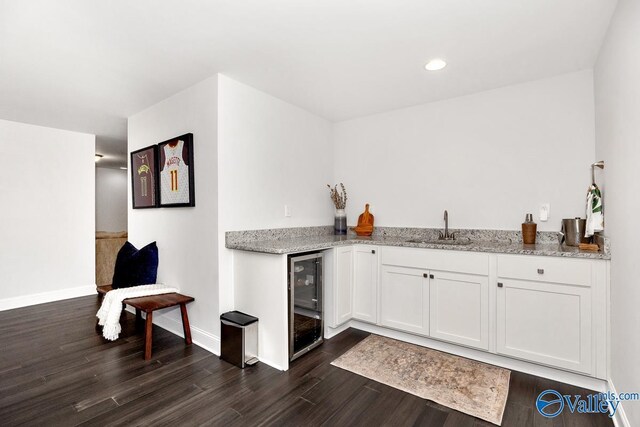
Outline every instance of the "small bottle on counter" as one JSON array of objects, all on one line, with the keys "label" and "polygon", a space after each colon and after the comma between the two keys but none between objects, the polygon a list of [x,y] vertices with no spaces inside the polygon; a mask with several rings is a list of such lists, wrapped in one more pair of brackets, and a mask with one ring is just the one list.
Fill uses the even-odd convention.
[{"label": "small bottle on counter", "polygon": [[533,216],[529,212],[526,216],[525,221],[522,225],[522,235],[524,244],[535,244],[536,240],[537,223],[533,222]]}]

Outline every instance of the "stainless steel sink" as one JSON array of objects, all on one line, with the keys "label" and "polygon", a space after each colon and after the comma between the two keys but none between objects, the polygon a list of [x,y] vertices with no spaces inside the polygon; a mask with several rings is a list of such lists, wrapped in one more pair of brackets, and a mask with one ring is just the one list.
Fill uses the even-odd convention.
[{"label": "stainless steel sink", "polygon": [[468,245],[473,242],[467,239],[455,240],[450,239],[446,240],[430,239],[411,239],[406,241],[409,243],[427,244],[450,245]]}]

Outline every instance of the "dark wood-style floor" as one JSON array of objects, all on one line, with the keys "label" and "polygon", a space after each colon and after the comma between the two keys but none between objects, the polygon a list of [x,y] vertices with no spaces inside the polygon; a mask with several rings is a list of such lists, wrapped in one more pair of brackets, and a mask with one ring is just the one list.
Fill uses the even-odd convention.
[{"label": "dark wood-style floor", "polygon": [[[368,426],[386,425],[391,426],[419,425],[430,426],[487,426],[491,424],[332,366],[330,362],[369,334],[353,329],[346,331],[295,362],[289,371],[281,372],[262,364],[242,370],[195,346],[186,348],[182,339],[154,326],[154,348],[152,361],[143,361],[143,331],[136,331],[134,317],[128,313],[123,316],[123,333],[118,341],[108,343],[94,330],[97,301],[96,297],[85,297],[58,302],[0,312],[0,426],[22,425],[222,425],[252,426],[256,425],[335,426],[357,425]],[[588,391],[517,372],[512,372],[509,397],[502,426],[612,426],[608,416],[570,414],[567,410],[557,418],[545,419],[535,411],[535,398],[540,391],[550,388],[583,395]]]}]

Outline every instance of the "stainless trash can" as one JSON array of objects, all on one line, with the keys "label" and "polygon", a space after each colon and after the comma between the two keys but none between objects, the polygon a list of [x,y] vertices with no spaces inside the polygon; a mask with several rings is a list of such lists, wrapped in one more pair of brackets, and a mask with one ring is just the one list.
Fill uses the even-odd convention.
[{"label": "stainless trash can", "polygon": [[238,311],[233,311],[224,313],[220,316],[221,322],[221,358],[228,362],[243,368],[247,365],[253,365],[258,362],[258,318]]}]

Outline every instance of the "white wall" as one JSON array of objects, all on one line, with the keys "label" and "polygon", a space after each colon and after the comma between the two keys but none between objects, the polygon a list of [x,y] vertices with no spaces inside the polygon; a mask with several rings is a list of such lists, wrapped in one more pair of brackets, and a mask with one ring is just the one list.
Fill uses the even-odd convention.
[{"label": "white wall", "polygon": [[[559,230],[561,218],[585,215],[584,199],[589,182],[590,167],[595,155],[593,91],[592,72],[588,70],[552,78],[337,123],[334,128],[335,182],[344,182],[350,196],[347,206],[349,224],[354,223],[368,201],[378,226],[443,227],[443,210],[448,209],[451,228],[519,229],[526,213],[533,213],[540,230]],[[540,223],[537,219],[539,205],[545,201],[551,204],[550,222]]]},{"label": "white wall", "polygon": [[[333,223],[333,210],[326,185],[333,181],[333,161],[330,122],[272,96],[224,76],[219,75],[219,131],[218,135],[219,155],[219,235],[220,257],[221,311],[233,308],[231,252],[224,247],[224,235],[225,231],[271,228],[328,225]],[[291,217],[284,217],[284,204],[291,208]]]},{"label": "white wall", "polygon": [[126,170],[97,167],[95,180],[96,184],[96,231],[123,231],[127,230],[127,214],[128,176]]},{"label": "white wall", "polygon": [[[195,302],[189,304],[188,309],[194,342],[214,352],[219,351],[219,341],[217,223],[217,77],[213,76],[129,118],[128,125],[128,152],[188,133],[193,133],[194,141],[195,200],[196,206],[185,208],[132,209],[129,196],[129,239],[137,248],[157,240],[159,251],[158,282],[177,287],[185,294],[195,297]],[[181,335],[179,310],[175,309],[154,317],[154,322]]]},{"label": "white wall", "polygon": [[[611,269],[611,378],[618,392],[640,390],[640,366],[637,361],[640,350],[640,271],[637,243],[640,238],[637,215],[640,211],[640,200],[637,195],[640,181],[640,59],[638,52],[640,41],[640,2],[631,0],[620,0],[595,68],[596,122],[597,158],[605,161],[605,168],[602,175],[606,177],[606,184],[603,188],[606,235],[611,237],[612,256]],[[630,425],[640,425],[640,402],[627,402],[623,404]]]},{"label": "white wall", "polygon": [[94,173],[95,136],[8,121],[0,120],[0,148],[5,155],[2,168],[4,179],[0,180],[0,197],[3,207],[0,211],[0,310],[95,293]]}]

